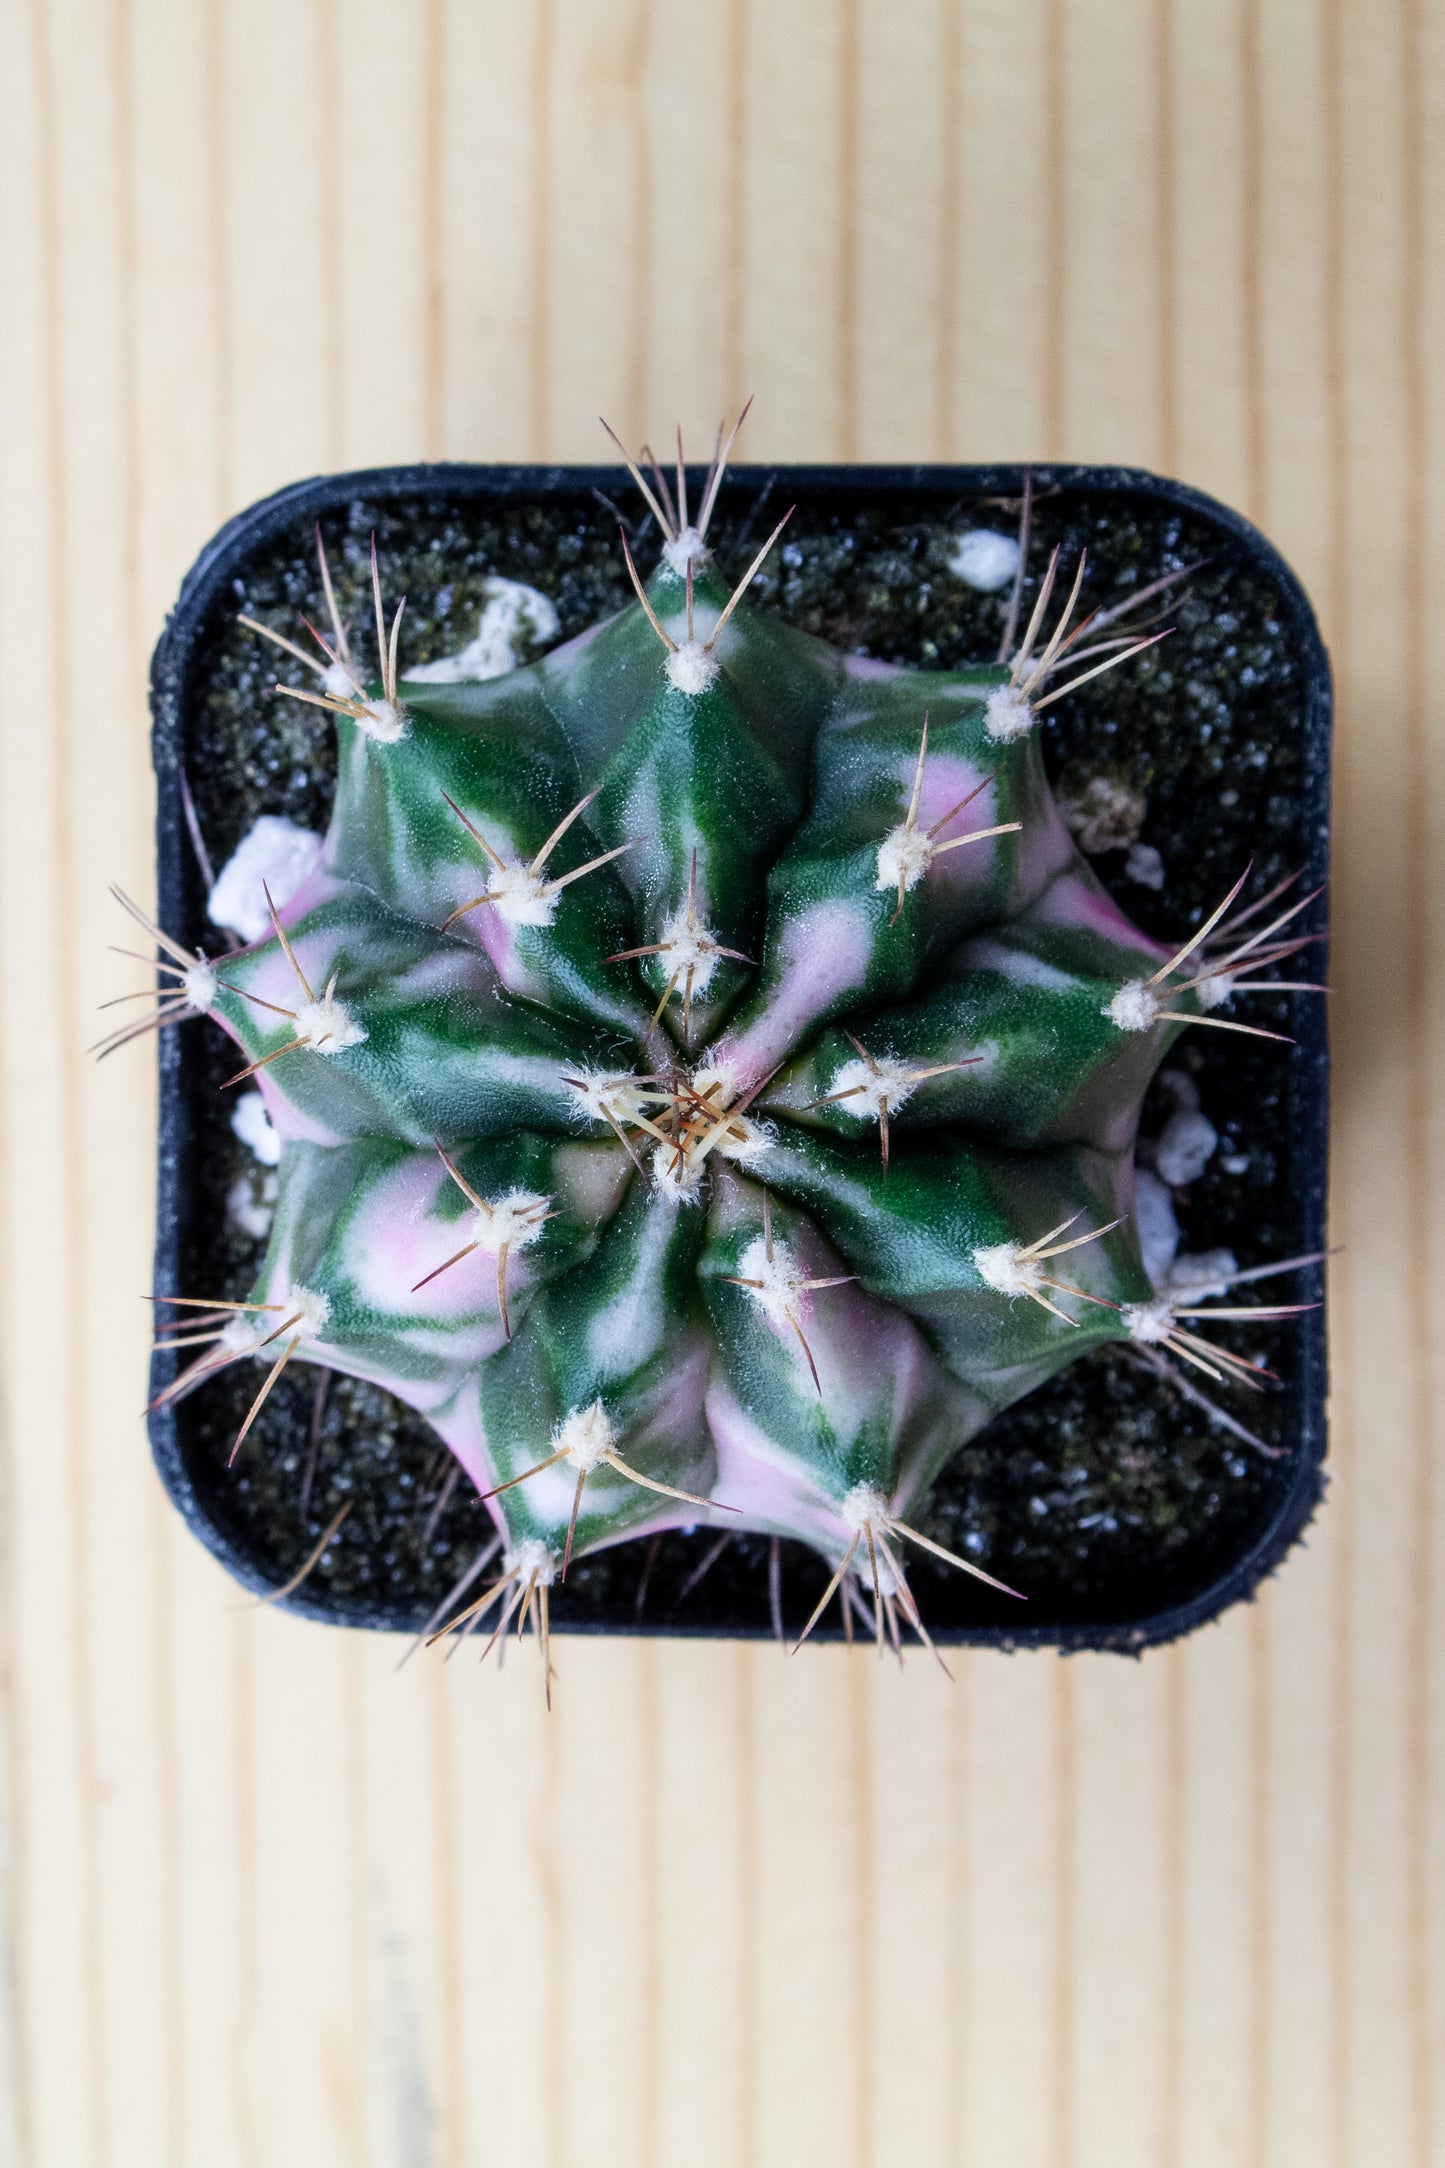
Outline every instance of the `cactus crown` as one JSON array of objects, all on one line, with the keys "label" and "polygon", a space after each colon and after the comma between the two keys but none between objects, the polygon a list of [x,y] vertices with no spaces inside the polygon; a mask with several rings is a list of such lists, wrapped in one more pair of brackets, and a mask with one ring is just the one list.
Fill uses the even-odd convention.
[{"label": "cactus crown", "polygon": [[802,1539],[823,1555],[844,1605],[862,1595],[879,1633],[926,1629],[906,1577],[906,1552],[920,1546],[997,1589],[1005,1584],[918,1531],[912,1519],[942,1465],[1000,1410],[1089,1348],[1129,1340],[1219,1376],[1248,1368],[1198,1336],[1200,1305],[1170,1306],[1145,1275],[1133,1219],[1133,1146],[1143,1092],[1174,1039],[1191,1024],[1255,1030],[1219,1010],[1297,947],[1298,901],[1279,891],[1241,909],[1239,885],[1176,951],[1145,938],[1116,907],[1080,855],[1043,774],[1036,717],[1071,686],[1152,646],[1120,610],[1079,615],[1082,562],[1064,595],[1056,552],[1022,635],[1000,664],[929,672],[864,663],[751,608],[746,591],[786,521],[730,583],[705,541],[727,455],[721,441],[694,524],[679,450],[676,499],[659,470],[632,469],[664,538],[660,561],[644,582],[622,537],[637,602],[537,663],[483,679],[402,676],[373,543],[374,673],[355,654],[319,553],[331,621],[311,652],[274,627],[244,620],[309,670],[313,684],[277,687],[335,716],[340,779],[322,859],[247,948],[211,961],[153,928],[169,983],[152,1023],[208,1013],[234,1038],[282,1140],[278,1208],[251,1304],[188,1303],[165,1345],[206,1344],[163,1392],[174,1398],[246,1358],[268,1364],[237,1448],[283,1367],[296,1358],[381,1383],[428,1417],[492,1512],[504,1550],[499,1577],[456,1619],[547,1624],[548,1590],[574,1556],[666,1527],[704,1523]]}]

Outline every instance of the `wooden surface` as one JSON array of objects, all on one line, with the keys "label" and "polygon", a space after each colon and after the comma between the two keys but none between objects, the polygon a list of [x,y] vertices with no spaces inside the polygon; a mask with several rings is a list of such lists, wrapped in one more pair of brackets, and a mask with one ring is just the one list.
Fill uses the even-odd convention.
[{"label": "wooden surface", "polygon": [[[5,1621],[0,2163],[47,2168],[594,2168],[1423,2168],[1445,2160],[1443,1521],[1436,1356],[1442,1127],[1442,721],[1445,9],[1440,0],[188,0],[184,0],[0,0],[0,1265]],[[248,1609],[164,1504],[141,1435],[154,1091],[145,1053],[87,1063],[98,1001],[120,990],[106,878],[150,890],[145,659],[185,565],[224,516],[278,484],[321,468],[426,456],[598,458],[598,409],[634,436],[682,420],[697,444],[748,389],[752,457],[1124,459],[1180,473],[1258,518],[1312,588],[1340,675],[1337,877],[1333,1492],[1310,1541],[1258,1604],[1143,1662],[968,1656],[957,1682],[825,1651],[787,1664],[770,1648],[569,1645],[550,1723],[530,1664],[395,1667],[395,1648]]]}]

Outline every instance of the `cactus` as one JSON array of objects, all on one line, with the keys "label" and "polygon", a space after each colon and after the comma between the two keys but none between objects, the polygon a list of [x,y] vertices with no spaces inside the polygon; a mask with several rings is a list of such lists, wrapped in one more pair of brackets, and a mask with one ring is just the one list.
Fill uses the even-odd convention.
[{"label": "cactus", "polygon": [[[1199,1335],[1205,1304],[1172,1305],[1149,1284],[1132,1224],[1133,1144],[1145,1088],[1172,1043],[1190,1026],[1257,1030],[1223,1009],[1304,942],[1288,887],[1241,907],[1245,878],[1172,953],[1133,927],[1087,867],[1056,808],[1041,761],[1037,717],[1073,686],[1154,644],[1125,621],[1167,578],[1116,610],[1078,615],[1083,562],[1061,601],[1057,552],[1012,655],[1000,664],[934,673],[862,662],[749,607],[746,590],[785,522],[732,585],[714,565],[706,535],[727,460],[719,450],[693,523],[680,458],[675,488],[632,467],[664,543],[645,583],[622,536],[637,603],[537,663],[482,681],[399,675],[400,605],[388,625],[374,543],[375,676],[354,654],[317,537],[331,626],[312,653],[276,626],[252,624],[313,679],[276,688],[333,714],[340,756],[334,813],[320,866],[272,917],[271,935],[222,958],[185,950],[122,897],[162,949],[159,1006],[105,1043],[205,1014],[232,1036],[283,1140],[279,1198],[262,1275],[248,1304],[183,1297],[162,1349],[200,1348],[158,1396],[176,1399],[232,1363],[259,1358],[266,1370],[236,1450],[285,1365],[303,1360],[379,1382],[426,1416],[491,1509],[503,1550],[498,1577],[447,1625],[548,1623],[548,1592],[575,1554],[698,1522],[797,1538],[821,1553],[831,1578],[804,1637],[834,1594],[871,1601],[875,1632],[928,1634],[906,1574],[919,1549],[1012,1596],[978,1561],[945,1551],[914,1524],[935,1475],[997,1412],[1091,1348],[1131,1340],[1150,1361],[1257,1384],[1252,1368]],[[1296,1305],[1213,1312],[1275,1319]]]}]

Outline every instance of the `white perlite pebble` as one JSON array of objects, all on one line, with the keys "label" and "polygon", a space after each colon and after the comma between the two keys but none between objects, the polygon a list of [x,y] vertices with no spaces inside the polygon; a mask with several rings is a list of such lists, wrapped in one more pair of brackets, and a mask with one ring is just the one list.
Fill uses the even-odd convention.
[{"label": "white perlite pebble", "polygon": [[1154,1156],[1155,1169],[1161,1180],[1173,1188],[1185,1186],[1199,1177],[1217,1147],[1218,1133],[1205,1115],[1195,1110],[1176,1108],[1169,1118],[1155,1145]]},{"label": "white perlite pebble", "polygon": [[270,1232],[278,1189],[276,1174],[267,1172],[258,1187],[254,1178],[243,1175],[232,1186],[227,1195],[227,1211],[230,1218],[247,1236],[256,1241],[265,1239]]},{"label": "white perlite pebble", "polygon": [[1086,855],[1100,855],[1135,844],[1147,808],[1145,798],[1115,775],[1095,775],[1082,781],[1066,782],[1055,794],[1066,824]]},{"label": "white perlite pebble", "polygon": [[973,529],[959,534],[948,562],[949,570],[978,592],[991,593],[1001,590],[1016,576],[1019,560],[1019,545],[1014,537],[985,529]]},{"label": "white perlite pebble", "polygon": [[1129,850],[1125,862],[1126,876],[1136,883],[1156,891],[1163,890],[1165,874],[1161,855],[1155,847],[1135,842]]},{"label": "white perlite pebble", "polygon": [[1182,1238],[1169,1188],[1157,1175],[1145,1169],[1135,1168],[1135,1218],[1142,1259],[1150,1282],[1158,1290],[1166,1285]]},{"label": "white perlite pebble", "polygon": [[281,1154],[281,1140],[271,1121],[263,1095],[257,1089],[242,1094],[234,1108],[231,1118],[232,1132],[247,1146],[261,1165],[272,1167],[278,1165]]},{"label": "white perlite pebble", "polygon": [[282,816],[261,815],[219,874],[208,898],[207,914],[212,923],[237,933],[247,944],[260,940],[273,930],[266,898],[267,887],[278,912],[293,897],[318,866],[322,853],[322,839]]},{"label": "white perlite pebble", "polygon": [[1200,1253],[1181,1253],[1175,1259],[1165,1284],[1172,1298],[1178,1301],[1187,1296],[1192,1299],[1225,1294],[1238,1270],[1237,1258],[1231,1250],[1222,1248]]},{"label": "white perlite pebble", "polygon": [[550,598],[523,583],[491,575],[483,584],[485,600],[476,637],[458,653],[407,671],[403,682],[453,683],[485,681],[516,669],[520,660],[555,640],[561,627],[558,614]]}]

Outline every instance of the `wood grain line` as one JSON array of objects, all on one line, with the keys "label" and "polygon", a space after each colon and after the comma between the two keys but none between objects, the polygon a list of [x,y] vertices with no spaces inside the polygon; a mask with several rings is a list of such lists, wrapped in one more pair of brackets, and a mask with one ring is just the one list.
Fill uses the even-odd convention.
[{"label": "wood grain line", "polygon": [[1077,2090],[1077,1846],[1078,1730],[1075,1679],[1071,1658],[1054,1657],[1054,1731],[1055,1735],[1053,1995],[1050,2015],[1052,2090],[1052,2168],[1074,2168],[1077,2156],[1076,2108]]},{"label": "wood grain line", "polygon": [[962,0],[943,0],[940,24],[940,95],[939,252],[936,299],[935,400],[933,457],[952,462],[956,440],[954,383],[957,364],[958,263],[961,233],[961,199],[962,15]]},{"label": "wood grain line", "polygon": [[1424,37],[1419,0],[1401,0],[1400,78],[1401,248],[1403,267],[1400,336],[1404,430],[1404,847],[1403,978],[1408,991],[1408,1071],[1405,1152],[1414,1177],[1406,1186],[1406,1293],[1412,1361],[1407,1643],[1405,1853],[1406,1886],[1405,1943],[1411,2084],[1410,2158],[1415,2168],[1431,2168],[1436,2159],[1431,1953],[1432,1825],[1430,1730],[1435,1676],[1432,1547],[1436,1510],[1434,1328],[1431,1274],[1431,900],[1429,693],[1430,631],[1427,583],[1429,519],[1427,488],[1430,410],[1423,275],[1428,258],[1425,210]]},{"label": "wood grain line", "polygon": [[318,206],[321,252],[318,274],[322,295],[321,327],[323,387],[328,464],[335,470],[346,464],[346,395],[343,248],[340,178],[339,80],[340,56],[336,15],[337,0],[316,0],[317,51],[318,55],[316,99]]},{"label": "wood grain line", "polygon": [[[75,801],[75,690],[72,666],[70,460],[63,393],[66,381],[63,283],[66,243],[62,216],[60,122],[56,63],[50,42],[55,19],[42,0],[32,0],[33,93],[40,158],[41,337],[44,366],[41,417],[49,510],[47,564],[55,764],[50,822],[55,879],[52,900],[53,976],[48,989],[59,1025],[53,1113],[61,1150],[64,1279],[72,1305],[68,1321],[75,1346],[91,1344],[84,1224],[80,1198],[78,1073],[83,1051],[78,1024]],[[95,1718],[88,1652],[93,1547],[78,1365],[61,1361],[55,1381],[54,1412],[68,1488],[68,1582],[60,1608],[69,1644],[78,1793],[81,1986],[84,2040],[77,2052],[94,2168],[111,2159],[101,1978],[99,1847]]]},{"label": "wood grain line", "polygon": [[837,100],[838,121],[837,142],[835,308],[836,371],[838,411],[835,433],[838,459],[848,461],[859,458],[859,366],[858,333],[860,170],[860,0],[841,0]]},{"label": "wood grain line", "polygon": [[572,2013],[569,1974],[570,1938],[560,1870],[562,1839],[560,1806],[561,1756],[556,1717],[542,1727],[539,1825],[534,1844],[546,1949],[544,2006],[549,2020],[542,2028],[539,2075],[546,2168],[568,2168],[570,2115],[565,2049]]},{"label": "wood grain line", "polygon": [[659,1698],[659,1647],[649,1640],[638,1648],[639,1715],[637,1752],[641,1783],[637,1830],[641,1885],[640,1917],[637,1923],[637,1955],[640,1973],[638,2168],[664,2168],[661,2146],[661,2118],[663,2066],[660,2050],[664,2020],[662,1981],[663,1926],[661,1889],[663,1833],[659,1802],[664,1777]]},{"label": "wood grain line", "polygon": [[1249,1779],[1247,1875],[1249,1949],[1246,2114],[1243,2160],[1246,2168],[1266,2168],[1270,2158],[1273,2057],[1273,1925],[1270,1878],[1272,1704],[1269,1618],[1266,1607],[1256,1602],[1249,1619]]},{"label": "wood grain line", "polygon": [[1157,316],[1156,393],[1160,471],[1168,475],[1177,472],[1181,442],[1178,304],[1177,126],[1175,80],[1176,42],[1173,0],[1154,0],[1152,23],[1153,39],[1155,128],[1153,150],[1155,201],[1155,285]]},{"label": "wood grain line", "polygon": [[850,2127],[857,2168],[874,2168],[877,2082],[875,2069],[877,1940],[875,1929],[876,1899],[875,1842],[876,1808],[874,1795],[871,1687],[875,1668],[864,1643],[846,1654],[846,1721],[851,1750],[852,1854],[854,2021],[854,2047],[852,2059],[853,2105]]},{"label": "wood grain line", "polygon": [[446,253],[445,216],[447,41],[446,0],[425,0],[423,23],[422,102],[422,269],[424,324],[422,376],[423,440],[428,459],[442,457],[446,433]]},{"label": "wood grain line", "polygon": [[1164,1652],[1163,1833],[1162,2005],[1160,2019],[1160,2168],[1179,2168],[1184,2155],[1184,2027],[1187,1984],[1187,1953],[1185,1931],[1185,1895],[1187,1864],[1186,1819],[1190,1769],[1189,1742],[1188,1656],[1183,1647],[1176,1645]]},{"label": "wood grain line", "polygon": [[748,213],[747,90],[749,38],[748,0],[728,0],[726,26],[725,120],[726,124],[726,198],[723,276],[727,406],[735,415],[747,397],[746,282]]},{"label": "wood grain line", "polygon": [[555,37],[554,0],[536,0],[531,97],[532,121],[531,196],[532,252],[529,337],[530,421],[531,456],[535,459],[548,458],[551,443],[550,378],[552,243],[552,83]]},{"label": "wood grain line", "polygon": [[738,1858],[738,1979],[737,1984],[738,2060],[734,2075],[739,2151],[737,2168],[756,2168],[760,2157],[757,2014],[759,2009],[757,1766],[756,1679],[757,1654],[751,1644],[740,1643],[734,1653],[736,1803]]},{"label": "wood grain line", "polygon": [[[627,381],[628,437],[633,444],[642,442],[650,427],[653,259],[653,170],[647,78],[653,35],[653,0],[638,0],[627,55],[627,97],[632,175],[631,257],[632,302],[629,314]],[[666,465],[670,446],[664,441],[659,456]]]},{"label": "wood grain line", "polygon": [[253,2094],[252,2067],[261,1982],[258,1940],[255,1717],[255,1654],[250,1620],[238,1611],[230,1621],[235,1819],[236,1923],[234,1949],[234,2007],[230,2035],[238,2153],[250,2168],[263,2168]]},{"label": "wood grain line", "polygon": [[958,1649],[949,1659],[955,1678],[949,1737],[948,1772],[949,1814],[944,1896],[948,1925],[942,2009],[944,2028],[944,2112],[947,2168],[961,2168],[966,2143],[970,2047],[968,1960],[971,1922],[970,1849],[971,1826],[970,1795],[974,1660],[970,1653]]},{"label": "wood grain line", "polygon": [[1066,456],[1067,413],[1068,219],[1067,38],[1068,0],[1045,0],[1043,71],[1041,94],[1043,141],[1044,243],[1044,331],[1040,363],[1040,429],[1045,459],[1056,462]]},{"label": "wood grain line", "polygon": [[463,1998],[466,1984],[459,1927],[460,1909],[457,1838],[457,1761],[453,1731],[453,1713],[446,1666],[434,1660],[428,1667],[427,1716],[430,1731],[434,1809],[437,1974],[436,1997],[440,2015],[441,2154],[447,2168],[466,2168],[467,2142]]},{"label": "wood grain line", "polygon": [[349,1976],[350,2039],[343,2054],[350,2114],[346,2135],[356,2168],[370,2168],[365,2128],[366,2078],[370,2066],[369,2007],[368,1991],[371,1957],[368,1929],[368,1834],[364,1680],[365,1652],[359,1636],[355,1636],[346,1652],[342,1671],[345,1810],[339,1839],[344,1848],[344,1884],[347,1894],[345,1950]]},{"label": "wood grain line", "polygon": [[[1353,1819],[1351,1805],[1354,1625],[1353,1407],[1337,1396],[1331,1437],[1335,1571],[1331,1633],[1329,1872],[1325,1899],[1328,1924],[1330,2157],[1334,2168],[1352,2168],[1353,2044],[1350,2004],[1351,1931],[1349,1897]],[[1351,692],[1349,559],[1350,451],[1345,342],[1343,16],[1344,0],[1321,0],[1321,120],[1325,152],[1321,182],[1323,319],[1329,516],[1327,591],[1327,619],[1338,684],[1347,703]],[[1347,1218],[1342,1208],[1330,1227],[1333,1239],[1345,1246],[1343,1292],[1334,1309],[1337,1360],[1346,1378],[1355,1375]],[[1340,805],[1337,832],[1349,821],[1352,809],[1346,796]]]},{"label": "wood grain line", "polygon": [[233,511],[232,434],[234,416],[233,306],[229,233],[228,136],[225,101],[225,0],[205,0],[202,98],[206,114],[205,140],[208,154],[206,177],[210,248],[214,385],[216,518],[218,524]]}]

